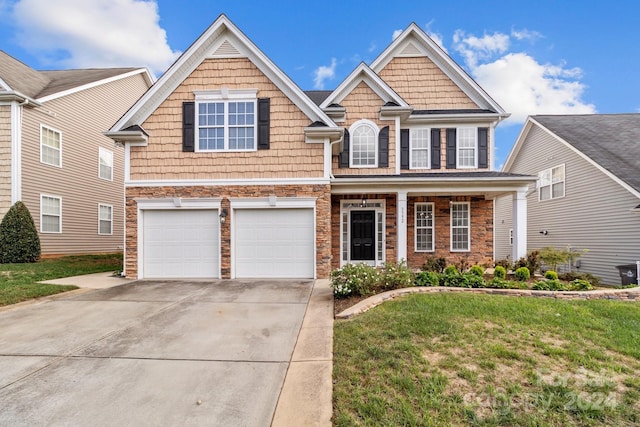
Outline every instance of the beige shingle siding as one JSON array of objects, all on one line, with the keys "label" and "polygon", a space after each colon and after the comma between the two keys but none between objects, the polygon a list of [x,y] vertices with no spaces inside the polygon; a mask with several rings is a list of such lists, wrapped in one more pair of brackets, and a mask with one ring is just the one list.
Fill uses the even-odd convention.
[{"label": "beige shingle siding", "polygon": [[470,109],[480,108],[468,96],[427,57],[395,57],[378,74],[406,101],[415,109],[419,110],[428,109]]},{"label": "beige shingle siding", "polygon": [[[148,88],[141,74],[112,82],[47,102],[42,108],[23,110],[23,154],[22,165],[23,199],[33,215],[36,226],[40,231],[40,193],[62,197],[62,234],[40,233],[43,254],[55,254],[101,252],[113,252],[121,249],[123,244],[123,205],[124,191],[123,148],[114,146],[113,141],[101,134],[112,126]],[[62,131],[62,168],[40,163],[40,124]],[[98,178],[98,158],[99,146],[114,152],[113,182]],[[113,235],[98,235],[98,203],[113,205]]]},{"label": "beige shingle siding", "polygon": [[356,86],[352,92],[343,99],[341,105],[346,108],[346,121],[343,126],[347,129],[354,123],[364,119],[372,121],[377,125],[379,130],[389,125],[389,167],[385,168],[338,168],[338,156],[333,156],[332,163],[332,169],[334,174],[368,175],[375,174],[395,174],[396,138],[395,121],[391,120],[379,120],[380,108],[384,105],[384,101],[364,82],[362,82]]},{"label": "beige shingle siding", "polygon": [[11,204],[11,107],[8,105],[0,105],[0,220],[4,217]]},{"label": "beige shingle siding", "polygon": [[[323,177],[323,144],[305,144],[304,128],[311,124],[311,120],[283,94],[261,71],[245,58],[228,59],[207,59],[174,91],[142,125],[149,134],[149,145],[145,147],[131,147],[131,180],[224,179]],[[215,90],[223,87],[234,89],[258,89],[257,98],[270,98],[270,149],[251,152],[202,152],[188,153],[182,152],[182,102],[194,101],[194,90]]]}]

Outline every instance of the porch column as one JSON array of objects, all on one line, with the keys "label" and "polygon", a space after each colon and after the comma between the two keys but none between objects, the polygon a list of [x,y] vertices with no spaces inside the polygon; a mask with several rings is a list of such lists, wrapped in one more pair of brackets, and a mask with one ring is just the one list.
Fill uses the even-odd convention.
[{"label": "porch column", "polygon": [[397,222],[396,226],[397,230],[397,261],[399,262],[407,259],[407,192],[397,192]]},{"label": "porch column", "polygon": [[513,194],[512,222],[513,236],[512,249],[512,261],[514,262],[525,256],[526,258],[527,250],[527,209],[526,190],[518,191]]}]

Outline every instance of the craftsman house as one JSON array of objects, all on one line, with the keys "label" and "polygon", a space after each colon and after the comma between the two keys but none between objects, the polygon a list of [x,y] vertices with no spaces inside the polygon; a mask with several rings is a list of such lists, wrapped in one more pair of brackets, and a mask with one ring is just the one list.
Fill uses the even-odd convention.
[{"label": "craftsman house", "polygon": [[[107,134],[125,147],[126,234],[126,275],[134,278],[202,277],[207,278],[321,278],[345,263],[360,262],[378,265],[388,261],[406,260],[411,267],[420,267],[428,256],[446,257],[451,263],[462,259],[471,264],[491,263],[494,258],[494,198],[506,194],[514,200],[514,221],[522,234],[526,229],[526,190],[535,177],[497,172],[493,168],[495,126],[508,115],[454,61],[415,24],[410,25],[371,65],[361,64],[333,91],[303,92],[225,16],[221,15]],[[516,233],[515,256],[525,254],[526,235]]]},{"label": "craftsman house", "polygon": [[37,71],[0,50],[0,220],[13,203],[23,201],[30,211],[39,233],[43,255],[112,252],[122,251],[124,238],[123,186],[124,150],[102,133],[124,114],[151,85],[153,80],[145,68],[86,69],[49,71]]}]

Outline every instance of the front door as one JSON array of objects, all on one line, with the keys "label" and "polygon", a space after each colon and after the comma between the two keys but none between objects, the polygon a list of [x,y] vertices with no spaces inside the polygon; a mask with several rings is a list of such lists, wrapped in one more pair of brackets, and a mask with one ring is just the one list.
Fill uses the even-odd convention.
[{"label": "front door", "polygon": [[375,261],[375,211],[351,211],[351,254],[350,258],[354,261]]}]

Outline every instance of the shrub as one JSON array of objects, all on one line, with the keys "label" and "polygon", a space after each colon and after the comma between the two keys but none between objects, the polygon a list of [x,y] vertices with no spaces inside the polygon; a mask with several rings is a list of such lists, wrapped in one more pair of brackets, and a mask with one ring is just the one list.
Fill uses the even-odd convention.
[{"label": "shrub", "polygon": [[495,262],[495,267],[501,266],[502,267],[506,270],[505,271],[511,268],[512,266],[512,265],[509,260],[505,259],[501,260],[499,260]]},{"label": "shrub", "polygon": [[552,247],[546,247],[539,250],[539,258],[552,270],[556,270],[558,265],[561,264],[567,263],[569,259],[569,251],[562,249],[556,249]]},{"label": "shrub", "polygon": [[385,290],[389,290],[409,287],[413,286],[414,280],[414,274],[406,265],[404,261],[400,263],[386,262],[380,272],[378,276],[380,286]]},{"label": "shrub", "polygon": [[458,275],[459,273],[459,272],[456,266],[452,265],[448,265],[444,270],[444,274],[447,275]]},{"label": "shrub", "polygon": [[537,290],[561,291],[569,290],[567,286],[557,279],[547,279],[549,280],[544,280],[536,282],[532,288],[532,289]]},{"label": "shrub", "polygon": [[466,272],[469,266],[469,262],[465,259],[459,259],[454,265],[456,266],[459,272]]},{"label": "shrub", "polygon": [[558,280],[558,275],[555,271],[551,270],[549,270],[545,272],[545,278],[549,280]]},{"label": "shrub", "polygon": [[495,277],[492,280],[485,284],[487,288],[502,289],[506,289],[511,288],[510,282],[507,281],[501,278]]},{"label": "shrub", "polygon": [[[468,287],[470,286],[467,275],[455,274],[444,274],[441,278],[441,285],[448,287]],[[476,277],[478,276],[473,276]]]},{"label": "shrub", "polygon": [[499,265],[495,267],[494,272],[494,278],[503,279],[507,278],[506,277],[506,269],[502,266]]},{"label": "shrub", "polygon": [[476,276],[483,277],[484,273],[484,269],[481,266],[475,265],[469,270],[469,273]]},{"label": "shrub", "polygon": [[540,254],[538,250],[533,250],[528,253],[526,260],[527,258],[527,263],[526,267],[528,268],[531,274],[534,274],[540,267]]},{"label": "shrub", "polygon": [[364,264],[347,264],[341,268],[333,271],[330,273],[331,283],[335,298],[342,298],[353,295],[356,296],[366,296],[372,294],[379,281],[379,274],[378,270],[371,266]]},{"label": "shrub", "polygon": [[17,201],[8,211],[0,223],[0,263],[17,263],[36,262],[40,257],[41,249],[40,242],[32,216],[24,203]]},{"label": "shrub", "polygon": [[464,275],[464,276],[466,280],[466,284],[468,287],[475,288],[482,288],[486,287],[486,283],[482,276],[474,274],[469,273]]},{"label": "shrub", "polygon": [[582,279],[575,279],[568,284],[569,289],[575,291],[592,290],[593,288],[592,284],[586,280]]},{"label": "shrub", "polygon": [[519,267],[515,272],[515,276],[517,280],[524,282],[530,279],[530,272],[528,268],[526,267]]},{"label": "shrub", "polygon": [[427,271],[439,273],[442,273],[446,265],[446,259],[442,257],[437,258],[435,257],[428,257],[422,267],[422,271]]},{"label": "shrub", "polygon": [[571,282],[577,279],[581,279],[587,281],[594,286],[600,286],[600,279],[596,276],[589,273],[584,273],[569,272],[563,273],[558,275],[558,278],[564,281]]},{"label": "shrub", "polygon": [[415,282],[416,286],[440,286],[440,276],[438,273],[431,271],[423,271],[416,274],[415,278]]}]

